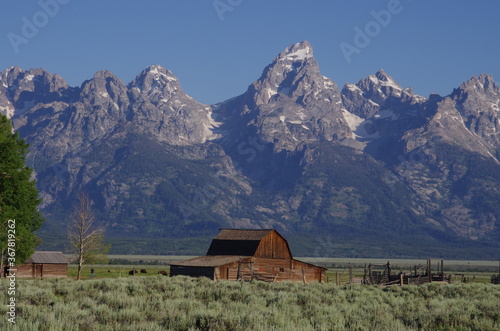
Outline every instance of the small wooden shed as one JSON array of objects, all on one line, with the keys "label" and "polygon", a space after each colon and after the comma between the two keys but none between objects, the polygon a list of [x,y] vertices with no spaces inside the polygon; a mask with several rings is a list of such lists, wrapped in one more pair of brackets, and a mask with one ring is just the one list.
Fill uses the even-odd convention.
[{"label": "small wooden shed", "polygon": [[215,280],[249,280],[254,279],[273,282],[287,281],[308,283],[313,282],[324,282],[326,269],[321,267],[293,259],[289,246],[286,240],[275,229],[258,230],[236,229],[221,229],[220,233],[214,238],[208,250],[207,255],[172,263],[170,267],[170,276],[185,275],[195,277],[203,276]]},{"label": "small wooden shed", "polygon": [[16,266],[16,278],[44,278],[67,277],[68,267],[68,261],[62,252],[50,251],[35,251],[33,255],[25,262]]}]

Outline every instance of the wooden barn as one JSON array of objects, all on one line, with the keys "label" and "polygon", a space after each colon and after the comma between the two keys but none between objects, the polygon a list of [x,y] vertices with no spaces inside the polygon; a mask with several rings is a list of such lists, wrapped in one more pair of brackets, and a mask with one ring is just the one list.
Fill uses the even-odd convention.
[{"label": "wooden barn", "polygon": [[35,251],[33,255],[25,262],[16,266],[16,278],[44,278],[67,277],[68,265],[68,261],[62,252],[44,251]]},{"label": "wooden barn", "polygon": [[246,281],[254,279],[272,282],[280,282],[287,281],[308,283],[315,282],[324,282],[326,269],[321,267],[306,263],[293,259],[288,243],[277,231],[272,229],[262,230],[222,229],[220,233],[214,238],[208,250],[207,255],[181,261],[171,264],[170,269],[171,276],[184,275],[195,277],[203,276],[215,280],[241,280]]}]

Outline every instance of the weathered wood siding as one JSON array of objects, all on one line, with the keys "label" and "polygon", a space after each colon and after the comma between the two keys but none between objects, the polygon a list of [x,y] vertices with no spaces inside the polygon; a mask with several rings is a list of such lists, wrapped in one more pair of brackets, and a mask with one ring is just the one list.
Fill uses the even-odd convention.
[{"label": "weathered wood siding", "polygon": [[68,265],[66,264],[43,264],[42,267],[42,273],[41,277],[44,278],[67,277]]},{"label": "weathered wood siding", "polygon": [[251,260],[243,260],[242,263],[236,262],[216,267],[215,272],[215,280],[230,280],[234,281],[238,279],[238,263],[239,265],[239,270],[244,280],[250,280],[251,278],[264,280],[278,282],[302,282],[309,283],[325,281],[325,270],[319,267],[291,259],[252,258]]},{"label": "weathered wood siding", "polygon": [[180,266],[172,265],[170,269],[170,272],[171,276],[183,275],[187,276],[196,277],[206,277],[213,280],[214,278],[215,271],[215,267],[210,267],[188,266]]},{"label": "weathered wood siding", "polygon": [[33,265],[31,264],[21,264],[16,266],[17,271],[16,272],[16,277],[19,278],[29,278],[34,277],[33,274]]},{"label": "weathered wood siding", "polygon": [[292,257],[289,247],[285,239],[279,235],[276,231],[271,231],[266,237],[261,240],[259,245],[254,255],[256,257],[268,258],[283,259],[291,259]]},{"label": "weathered wood siding", "polygon": [[[218,265],[215,269],[215,275],[214,279],[217,280],[237,280],[238,274],[238,269],[239,261],[235,262],[219,266]],[[248,259],[243,259],[241,265],[241,270],[245,272],[249,271],[249,265],[247,262],[251,261]]]},{"label": "weathered wood siding", "polygon": [[16,275],[19,278],[46,278],[67,277],[68,265],[66,264],[46,264],[30,263],[26,263],[15,266],[17,270]]}]

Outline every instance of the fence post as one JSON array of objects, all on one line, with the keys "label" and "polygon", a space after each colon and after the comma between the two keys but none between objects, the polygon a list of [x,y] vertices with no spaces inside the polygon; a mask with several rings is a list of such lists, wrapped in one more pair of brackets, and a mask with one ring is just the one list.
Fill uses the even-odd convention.
[{"label": "fence post", "polygon": [[441,280],[443,281],[445,280],[444,267],[444,260],[441,260]]},{"label": "fence post", "polygon": [[364,269],[363,280],[363,284],[366,285],[367,283],[367,266],[365,262]]},{"label": "fence post", "polygon": [[237,280],[242,280],[241,273],[241,264],[242,258],[241,256],[238,263],[237,272]]},{"label": "fence post", "polygon": [[250,263],[251,273],[251,281],[253,281],[254,275],[253,264],[252,260]]},{"label": "fence post", "polygon": [[370,262],[369,267],[369,275],[370,285],[374,283],[372,277],[372,272],[373,274],[372,269],[372,265]]},{"label": "fence post", "polygon": [[432,283],[432,274],[431,263],[431,259],[428,259],[427,266],[428,277],[429,283]]}]

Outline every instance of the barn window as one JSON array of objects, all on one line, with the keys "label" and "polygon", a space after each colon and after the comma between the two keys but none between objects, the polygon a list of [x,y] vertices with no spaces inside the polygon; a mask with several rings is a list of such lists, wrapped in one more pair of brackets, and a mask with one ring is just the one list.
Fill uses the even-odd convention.
[{"label": "barn window", "polygon": [[285,268],[280,268],[280,272],[284,272],[285,270]]}]

